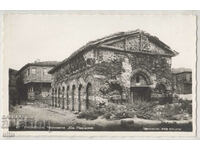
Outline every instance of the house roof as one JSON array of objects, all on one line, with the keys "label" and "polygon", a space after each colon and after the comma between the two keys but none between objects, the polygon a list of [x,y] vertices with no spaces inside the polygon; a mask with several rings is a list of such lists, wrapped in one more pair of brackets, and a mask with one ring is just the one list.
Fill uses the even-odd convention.
[{"label": "house roof", "polygon": [[17,70],[10,68],[9,67],[9,72],[15,73],[19,72]]},{"label": "house roof", "polygon": [[173,50],[167,45],[161,41],[155,36],[153,36],[146,32],[138,29],[137,30],[125,32],[120,32],[106,36],[102,38],[92,41],[89,42],[71,54],[68,58],[64,59],[61,63],[58,64],[53,68],[49,71],[49,73],[53,73],[54,72],[58,69],[64,64],[66,63],[78,54],[83,51],[87,50],[87,48],[94,47],[111,40],[113,40],[117,38],[125,37],[139,33],[142,33],[161,47],[171,52],[173,55],[174,56],[178,54],[179,53]]},{"label": "house roof", "polygon": [[40,62],[28,63],[21,68],[17,73],[18,75],[20,73],[25,69],[30,66],[35,66],[48,67],[52,67],[56,66],[59,62],[55,61],[42,61],[44,62]]},{"label": "house roof", "polygon": [[188,68],[172,68],[172,73],[174,74],[178,74],[187,72],[192,73],[192,69]]}]

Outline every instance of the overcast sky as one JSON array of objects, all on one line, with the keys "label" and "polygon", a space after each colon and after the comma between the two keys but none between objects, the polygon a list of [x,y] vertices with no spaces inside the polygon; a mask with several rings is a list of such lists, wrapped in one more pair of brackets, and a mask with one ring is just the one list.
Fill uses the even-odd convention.
[{"label": "overcast sky", "polygon": [[69,14],[55,15],[40,15],[22,14],[18,15],[6,15],[4,19],[4,41],[5,59],[6,63],[10,68],[19,69],[27,63],[34,62],[37,58],[41,61],[45,61],[49,60],[54,61],[61,61],[67,57],[73,52],[88,42],[116,32],[127,31],[138,29],[140,29],[158,37],[162,41],[175,50],[180,53],[178,56],[172,58],[172,67],[187,67],[192,68],[194,65],[195,54],[196,32],[195,17],[187,15],[174,15],[176,16],[168,15],[147,15],[108,15],[78,15],[74,14],[70,15]]}]

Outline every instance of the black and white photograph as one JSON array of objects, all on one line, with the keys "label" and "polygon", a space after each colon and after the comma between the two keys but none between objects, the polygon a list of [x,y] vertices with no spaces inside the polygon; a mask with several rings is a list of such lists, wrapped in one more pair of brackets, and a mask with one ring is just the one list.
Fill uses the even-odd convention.
[{"label": "black and white photograph", "polygon": [[196,40],[196,18],[194,15],[182,14],[157,14],[142,15],[136,14],[96,13],[92,12],[84,13],[80,13],[76,12],[59,14],[59,13],[46,14],[39,13],[31,14],[27,13],[15,14],[9,13],[4,15],[3,29],[4,33],[3,45],[4,69],[5,80],[4,81],[4,94],[3,105],[2,128],[16,134],[37,133],[44,133],[73,134],[89,134],[94,131],[97,135],[103,133],[110,135],[116,133],[127,135],[135,134],[140,135],[151,133],[163,135],[170,133],[171,136],[194,135],[196,131]]}]

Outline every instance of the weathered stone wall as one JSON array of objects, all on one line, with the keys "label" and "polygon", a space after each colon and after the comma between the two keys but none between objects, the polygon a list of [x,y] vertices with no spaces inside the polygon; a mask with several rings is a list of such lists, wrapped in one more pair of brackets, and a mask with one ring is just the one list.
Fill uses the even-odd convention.
[{"label": "weathered stone wall", "polygon": [[[162,93],[164,88],[164,94],[167,92],[172,92],[171,56],[172,54],[144,36],[137,34],[139,35],[132,36],[109,42],[103,44],[95,47],[89,48],[83,52],[82,51],[54,72],[54,79],[52,85],[52,96],[53,98],[52,105],[59,107],[77,111],[87,110],[88,100],[91,106],[94,103],[105,103],[108,101],[112,101],[118,103],[130,102],[131,100],[130,90],[132,86],[136,86],[140,83],[136,83],[136,76],[138,73],[142,76],[140,78],[144,85],[150,88],[152,93],[150,99],[157,96]],[[88,85],[90,85],[90,92],[88,92]],[[159,90],[161,86],[163,90]]]},{"label": "weathered stone wall", "polygon": [[153,55],[134,53],[125,53],[121,52],[109,51],[101,49],[100,51],[99,49],[99,63],[95,68],[95,73],[104,77],[105,78],[99,82],[101,82],[101,86],[104,86],[107,82],[112,81],[118,82],[118,83],[122,88],[122,92],[123,98],[121,99],[129,99],[129,96],[131,84],[131,79],[134,74],[138,72],[142,72],[146,74],[150,79],[150,85],[152,89],[155,89],[156,85],[161,84],[165,85],[166,89],[170,91],[171,89],[172,91],[172,80],[171,67],[170,60],[171,58],[159,56],[160,55]]},{"label": "weathered stone wall", "polygon": [[[88,67],[78,72],[72,74],[66,77],[62,76],[64,77],[58,82],[53,82],[52,85],[53,95],[52,95],[54,100],[52,104],[57,107],[60,107],[68,109],[77,111],[86,109],[86,104],[87,88],[89,84],[91,85],[92,89],[91,93],[89,97],[90,101],[90,104],[94,99],[93,95],[94,96],[96,92],[96,83],[94,77],[94,68],[92,67]],[[80,109],[79,106],[79,101],[81,104]]]},{"label": "weathered stone wall", "polygon": [[[92,84],[92,95],[90,98],[90,103],[94,102],[98,103],[103,103],[108,101],[112,99],[118,102],[127,102],[130,98],[130,93],[131,79],[133,75],[139,71],[146,73],[150,79],[152,89],[154,89],[158,83],[164,84],[168,90],[171,90],[171,73],[170,68],[171,66],[169,62],[170,58],[152,55],[143,54],[135,53],[126,53],[114,51],[109,51],[105,49],[98,49],[92,53],[99,53],[93,55],[89,51],[90,55],[86,54],[85,61],[89,58],[96,62],[94,65],[90,65],[80,70],[66,76],[64,74],[62,79],[56,80],[52,83],[52,88],[57,89],[57,96],[59,100],[53,102],[56,106],[77,111],[79,111],[79,101],[81,104],[81,110],[86,110],[86,100],[87,94],[86,89],[88,84]],[[67,86],[68,88],[68,99],[67,96]],[[62,92],[58,95],[58,90]],[[74,93],[74,98],[73,97],[71,93]],[[64,91],[61,90],[64,86]],[[62,73],[58,71],[57,74]],[[79,96],[79,89],[81,94]],[[74,104],[72,104],[73,100],[74,99]],[[81,90],[79,88],[81,85]],[[122,101],[119,100],[122,99]]]}]

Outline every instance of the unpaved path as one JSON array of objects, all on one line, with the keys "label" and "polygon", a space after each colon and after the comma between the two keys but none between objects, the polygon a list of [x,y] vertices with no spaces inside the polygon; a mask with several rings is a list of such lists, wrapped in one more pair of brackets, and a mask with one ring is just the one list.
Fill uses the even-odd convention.
[{"label": "unpaved path", "polygon": [[52,126],[68,126],[72,125],[72,126],[76,125],[87,126],[103,126],[101,127],[112,125],[120,125],[120,120],[108,120],[100,118],[93,120],[79,119],[76,114],[75,114],[71,111],[63,109],[57,108],[48,107],[41,104],[42,105],[38,105],[32,104],[33,105],[28,105],[16,106],[12,112],[11,111],[10,115],[16,115],[20,116],[20,115],[26,118],[34,118],[34,120],[39,121],[50,121]]}]

